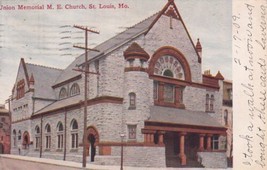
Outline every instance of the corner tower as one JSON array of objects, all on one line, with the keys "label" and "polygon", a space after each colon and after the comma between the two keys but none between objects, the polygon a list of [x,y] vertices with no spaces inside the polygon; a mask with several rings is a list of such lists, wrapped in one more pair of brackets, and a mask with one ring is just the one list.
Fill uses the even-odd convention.
[{"label": "corner tower", "polygon": [[[149,115],[150,97],[150,89],[152,88],[146,87],[150,85],[147,70],[148,66],[147,62],[149,58],[149,54],[138,44],[134,41],[124,52],[125,63],[124,84],[124,93],[123,114],[124,114],[123,118],[123,122],[124,128],[122,129],[126,135],[126,139],[129,141],[133,140],[134,141],[141,142],[144,140],[141,131],[141,129],[145,126],[143,121],[147,119]],[[131,135],[131,131],[133,131],[132,136]]]}]

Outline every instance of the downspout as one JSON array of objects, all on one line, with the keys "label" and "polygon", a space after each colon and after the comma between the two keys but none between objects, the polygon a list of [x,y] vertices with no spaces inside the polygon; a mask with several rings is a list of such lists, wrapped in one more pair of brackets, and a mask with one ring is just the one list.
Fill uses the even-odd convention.
[{"label": "downspout", "polygon": [[64,155],[63,159],[65,162],[66,158],[66,129],[67,125],[66,127],[67,121],[67,112],[65,107],[64,109],[65,117],[65,121],[64,126],[65,124],[64,131],[65,129],[64,134]]},{"label": "downspout", "polygon": [[42,145],[43,141],[42,143],[43,137],[43,116],[42,114],[41,121],[41,128],[40,141],[40,145],[39,143],[40,147],[40,158],[42,158]]}]

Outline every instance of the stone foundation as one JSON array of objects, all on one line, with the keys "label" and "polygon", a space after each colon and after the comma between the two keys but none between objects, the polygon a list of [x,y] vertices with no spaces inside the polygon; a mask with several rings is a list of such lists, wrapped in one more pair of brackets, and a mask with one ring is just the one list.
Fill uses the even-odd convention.
[{"label": "stone foundation", "polygon": [[[126,146],[128,147],[124,147],[123,158],[123,164],[126,166],[147,167],[166,167],[165,151],[165,147],[146,147]],[[96,156],[95,158],[95,162],[96,164],[105,165],[120,165],[121,157],[120,155],[121,151],[121,147],[119,146],[113,146],[111,155],[104,155]]]},{"label": "stone foundation", "polygon": [[224,152],[198,152],[197,154],[198,158],[198,162],[199,162],[206,168],[227,168],[227,160],[226,153]]}]

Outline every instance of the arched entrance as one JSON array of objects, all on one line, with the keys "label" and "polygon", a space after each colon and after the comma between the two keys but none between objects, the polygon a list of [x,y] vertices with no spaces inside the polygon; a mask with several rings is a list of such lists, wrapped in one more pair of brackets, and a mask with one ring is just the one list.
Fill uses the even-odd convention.
[{"label": "arched entrance", "polygon": [[98,145],[99,141],[99,136],[97,131],[95,127],[91,126],[90,125],[87,129],[87,140],[88,142],[86,146],[87,146],[87,156],[90,156],[90,161],[93,162],[94,162],[94,160],[96,153],[96,146]]},{"label": "arched entrance", "polygon": [[1,142],[0,145],[0,154],[4,154],[4,146]]},{"label": "arched entrance", "polygon": [[22,143],[24,147],[24,149],[28,149],[30,142],[30,137],[28,132],[26,130],[23,134],[23,143]]}]

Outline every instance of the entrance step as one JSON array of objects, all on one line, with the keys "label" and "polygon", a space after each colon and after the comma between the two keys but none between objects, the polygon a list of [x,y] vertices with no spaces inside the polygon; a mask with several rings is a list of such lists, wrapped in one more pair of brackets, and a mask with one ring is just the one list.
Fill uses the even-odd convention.
[{"label": "entrance step", "polygon": [[166,156],[166,166],[169,167],[197,167],[195,168],[202,167],[202,168],[205,167],[198,162],[198,161],[191,159],[187,159],[187,165],[183,166],[180,163],[180,158],[177,156]]}]

